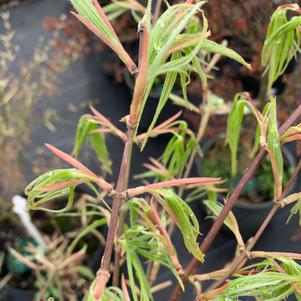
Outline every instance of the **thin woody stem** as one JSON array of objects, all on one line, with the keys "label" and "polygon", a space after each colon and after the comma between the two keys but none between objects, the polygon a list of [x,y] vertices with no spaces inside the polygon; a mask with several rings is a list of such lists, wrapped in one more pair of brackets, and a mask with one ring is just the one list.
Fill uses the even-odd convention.
[{"label": "thin woody stem", "polygon": [[[141,109],[141,104],[144,94],[145,88],[147,84],[147,70],[148,48],[148,34],[145,23],[144,18],[140,23],[138,27],[139,39],[140,37],[139,46],[139,66],[138,64],[139,71],[136,80],[133,98],[131,103],[129,121],[130,126],[128,129],[128,136],[126,141],[131,143],[131,149],[134,142],[135,133],[137,129],[137,124],[139,116]],[[114,263],[114,268],[113,285],[118,286],[120,272],[119,272],[121,256],[121,250],[117,248]],[[120,211],[119,226],[117,232],[117,236],[121,235],[125,218],[124,212]],[[126,173],[122,176],[125,178],[121,181],[124,181],[123,186],[121,192],[126,190],[128,185],[129,173],[129,167]],[[119,211],[122,205],[123,201],[122,195],[120,195],[120,202],[117,213]],[[127,158],[128,165],[131,159],[131,152]]]},{"label": "thin woody stem", "polygon": [[157,0],[154,13],[154,18],[153,22],[155,23],[157,20],[160,14],[161,6],[162,4],[162,0]]},{"label": "thin woody stem", "polygon": [[120,167],[119,177],[117,182],[116,193],[113,198],[112,203],[113,203],[111,216],[108,231],[104,253],[102,259],[101,266],[98,273],[98,281],[96,285],[95,293],[95,297],[98,298],[102,295],[105,286],[110,276],[109,268],[113,249],[114,245],[115,236],[118,224],[118,216],[122,202],[122,193],[125,188],[127,184],[128,175],[130,167],[130,160],[132,152],[134,132],[134,128],[128,127],[127,135],[127,139],[124,148],[122,160]]},{"label": "thin woody stem", "polygon": [[[143,97],[146,83],[147,57],[148,36],[147,31],[143,29],[140,33],[139,73],[136,80],[133,98],[130,110],[130,115],[127,121],[128,126],[127,137],[124,148],[122,160],[116,189],[116,193],[113,197],[113,204],[111,216],[104,253],[102,260],[101,266],[98,273],[98,279],[94,293],[94,297],[98,299],[102,296],[105,287],[110,277],[109,267],[114,246],[114,243],[117,232],[119,221],[119,229],[118,234],[120,234],[122,230],[122,225],[124,221],[124,216],[120,211],[123,201],[123,196],[122,192],[127,189],[130,168],[130,164],[135,133],[137,128],[137,122],[141,107],[141,101]],[[119,280],[120,252],[117,249],[114,267],[114,281],[116,284]],[[119,212],[121,216],[119,219]]]},{"label": "thin woody stem", "polygon": [[[238,184],[237,184],[222,210],[201,245],[200,248],[203,253],[206,253],[211,245],[223,224],[228,214],[232,208],[234,204],[238,198],[242,190],[251,178],[255,172],[266,155],[266,151],[262,148],[261,149],[250,165],[246,170]],[[298,119],[301,113],[301,104],[297,108],[283,125],[279,128],[279,133],[282,134]],[[197,267],[198,261],[194,259],[192,259],[185,271],[183,278],[182,277],[183,282],[187,282],[189,277],[194,271]],[[178,299],[181,294],[181,289],[179,285],[177,285],[171,295],[169,300],[172,301],[178,300]],[[269,212],[273,214],[270,218],[274,215],[273,211],[279,209],[274,207],[281,205],[277,204],[273,207],[272,212]]]},{"label": "thin woody stem", "polygon": [[297,253],[285,252],[273,252],[257,251],[253,251],[248,254],[248,258],[251,259],[258,258],[275,257],[287,257],[296,260],[301,260],[301,254]]},{"label": "thin woody stem", "polygon": [[[119,278],[120,272],[119,268],[120,266],[120,261],[121,257],[120,250],[117,250],[115,256],[114,264],[113,285],[118,285]],[[127,161],[128,166],[127,171],[124,177],[124,181],[122,191],[126,190],[128,186],[130,169],[132,154],[132,148],[128,156],[128,163]],[[119,224],[117,232],[117,237],[119,237],[122,233],[123,226],[125,218],[124,212],[121,209],[119,220]],[[131,145],[131,149],[133,144],[134,135],[134,131],[135,130],[131,129],[131,133],[128,132],[127,142],[130,138]],[[124,201],[121,197],[121,203],[119,208],[120,210],[122,205]]]}]

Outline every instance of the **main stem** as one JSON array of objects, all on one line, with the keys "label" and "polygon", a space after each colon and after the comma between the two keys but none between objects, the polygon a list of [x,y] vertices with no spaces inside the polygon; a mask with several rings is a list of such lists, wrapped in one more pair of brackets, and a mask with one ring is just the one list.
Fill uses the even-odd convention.
[{"label": "main stem", "polygon": [[118,223],[118,216],[122,203],[122,192],[127,188],[128,182],[128,176],[130,168],[130,164],[133,144],[134,128],[128,127],[127,135],[127,139],[124,148],[123,155],[121,163],[116,189],[116,193],[113,198],[112,203],[113,201],[111,216],[108,231],[106,243],[100,270],[108,272],[114,245],[114,241]]},{"label": "main stem", "polygon": [[[237,185],[227,201],[224,207],[217,218],[214,223],[201,245],[200,248],[203,253],[206,253],[211,245],[223,224],[225,219],[232,208],[234,204],[238,198],[242,190],[251,178],[265,156],[267,152],[262,148],[245,172],[243,176]],[[280,128],[279,131],[280,135],[284,133],[296,120],[300,116],[301,112],[301,104],[297,108],[288,119]],[[183,278],[183,282],[187,282],[189,277],[194,271],[198,263],[197,259],[192,259],[185,271]],[[170,301],[174,301],[178,299],[181,294],[181,289],[178,284],[170,296]]]},{"label": "main stem", "polygon": [[[130,152],[127,153],[127,164],[128,166],[127,171],[124,177],[122,191],[126,190],[128,187],[130,169],[132,154],[132,150],[134,131],[133,129],[129,129],[127,135],[127,141],[126,143],[129,141],[131,142],[131,148]],[[118,286],[120,272],[121,248],[117,248],[115,255],[114,264],[113,282],[113,286]],[[120,211],[120,212],[118,229],[116,230],[117,236],[118,238],[122,233],[123,227],[125,219],[125,214],[123,210]],[[121,203],[119,207],[121,210],[122,203],[123,205],[124,200],[121,200]],[[119,177],[121,176],[120,174]]]}]

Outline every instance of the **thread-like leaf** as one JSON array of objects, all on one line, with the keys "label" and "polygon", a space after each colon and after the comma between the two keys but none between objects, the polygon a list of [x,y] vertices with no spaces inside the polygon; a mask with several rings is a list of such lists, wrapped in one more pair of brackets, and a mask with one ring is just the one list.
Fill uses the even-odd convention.
[{"label": "thread-like leaf", "polygon": [[219,44],[215,42],[208,39],[207,39],[202,43],[201,48],[201,49],[207,52],[212,53],[217,53],[235,60],[249,69],[251,69],[251,65],[246,62],[241,56],[231,49],[227,47],[222,44]]}]

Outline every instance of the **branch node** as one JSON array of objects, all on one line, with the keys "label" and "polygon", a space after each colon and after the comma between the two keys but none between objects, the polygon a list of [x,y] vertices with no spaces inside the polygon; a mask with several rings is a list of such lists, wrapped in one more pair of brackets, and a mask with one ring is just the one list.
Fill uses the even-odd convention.
[{"label": "branch node", "polygon": [[97,280],[94,292],[94,298],[97,300],[101,298],[103,296],[106,285],[110,277],[110,272],[104,269],[99,269],[96,275],[97,275]]}]

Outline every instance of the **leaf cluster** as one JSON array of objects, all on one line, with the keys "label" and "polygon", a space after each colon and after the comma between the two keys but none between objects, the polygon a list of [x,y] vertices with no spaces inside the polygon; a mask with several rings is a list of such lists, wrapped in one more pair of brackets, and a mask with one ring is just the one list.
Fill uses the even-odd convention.
[{"label": "leaf cluster", "polygon": [[266,260],[248,268],[256,268],[256,273],[239,277],[231,281],[225,290],[214,299],[215,301],[224,300],[235,301],[242,297],[254,297],[260,300],[273,301],[283,301],[291,295],[295,296],[296,300],[301,300],[300,288],[301,280],[300,276],[301,274],[301,268],[299,264],[293,260],[285,258],[277,258],[280,262],[280,269],[277,264],[274,264],[273,260]]},{"label": "leaf cluster", "polygon": [[266,67],[265,71],[268,75],[268,83],[267,90],[269,94],[271,93],[272,85],[285,71],[291,60],[295,57],[300,50],[301,33],[299,27],[301,24],[301,17],[300,15],[290,18],[287,17],[288,12],[297,12],[300,14],[300,7],[296,4],[279,6],[275,11],[271,17],[266,37],[262,51],[262,66]]},{"label": "leaf cluster", "polygon": [[85,141],[88,141],[91,146],[95,152],[100,162],[101,162],[103,171],[111,173],[111,163],[109,157],[104,135],[101,131],[101,124],[90,115],[85,115],[80,118],[78,123],[76,132],[75,141],[73,152],[74,157],[77,158],[79,155]]}]

